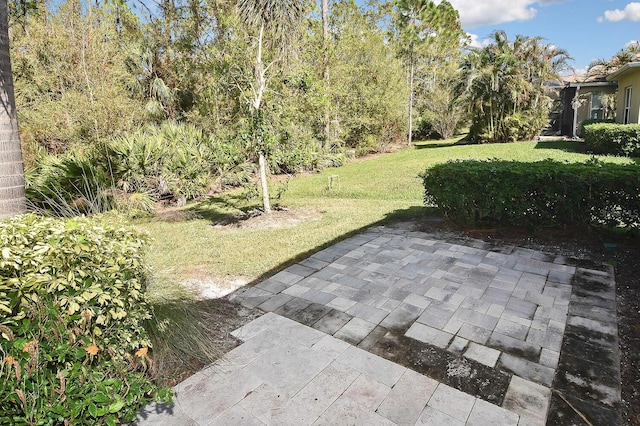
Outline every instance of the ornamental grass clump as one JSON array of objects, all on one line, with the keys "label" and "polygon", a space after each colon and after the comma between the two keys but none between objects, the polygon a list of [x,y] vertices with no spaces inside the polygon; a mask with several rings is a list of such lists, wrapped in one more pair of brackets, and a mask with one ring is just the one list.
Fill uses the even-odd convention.
[{"label": "ornamental grass clump", "polygon": [[113,215],[97,215],[90,218],[80,217],[64,220],[25,215],[0,222],[0,366],[0,424],[101,424],[114,425],[134,419],[139,408],[152,398],[167,400],[171,397],[168,389],[157,387],[152,380],[153,368],[148,352],[151,343],[142,324],[153,315],[145,297],[145,289],[148,271],[143,260],[144,239],[130,227],[121,224],[120,216]]}]

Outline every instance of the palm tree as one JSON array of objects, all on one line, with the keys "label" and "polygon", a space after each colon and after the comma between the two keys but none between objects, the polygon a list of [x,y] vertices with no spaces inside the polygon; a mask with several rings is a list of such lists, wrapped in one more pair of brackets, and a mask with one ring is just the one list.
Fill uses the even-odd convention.
[{"label": "palm tree", "polygon": [[[267,74],[272,66],[284,53],[292,37],[292,33],[297,29],[306,11],[306,0],[237,0],[237,6],[240,17],[244,24],[258,32],[256,43],[256,55],[254,61],[254,77],[252,88],[253,98],[250,103],[250,107],[254,124],[252,129],[254,141],[257,150],[263,199],[264,212],[268,214],[271,210],[266,175],[266,142],[262,136],[262,102],[268,83]],[[263,51],[266,38],[280,48],[280,55],[272,62],[265,65],[263,58]]]},{"label": "palm tree", "polygon": [[18,130],[11,65],[9,51],[8,20],[8,7],[7,0],[0,0],[0,101],[2,105],[0,112],[0,218],[6,218],[25,211],[26,207],[24,175],[20,141]]},{"label": "palm tree", "polygon": [[551,45],[544,45],[541,38],[518,36],[511,42],[503,31],[498,31],[493,34],[494,42],[482,49],[475,49],[468,53],[463,62],[460,88],[466,95],[473,119],[470,135],[471,139],[482,139],[490,141],[501,141],[535,138],[547,119],[549,98],[545,93],[545,85],[549,80],[558,78],[558,72],[565,67],[568,57],[566,51]]}]

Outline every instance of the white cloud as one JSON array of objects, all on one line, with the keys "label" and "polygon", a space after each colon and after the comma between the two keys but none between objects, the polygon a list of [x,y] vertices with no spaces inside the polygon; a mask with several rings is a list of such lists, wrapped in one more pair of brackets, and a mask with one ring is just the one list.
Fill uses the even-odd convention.
[{"label": "white cloud", "polygon": [[452,5],[458,10],[463,27],[467,29],[487,25],[493,25],[506,22],[531,20],[536,16],[537,12],[535,5],[544,6],[556,3],[562,3],[571,0],[486,0],[482,1],[474,0],[449,0]]},{"label": "white cloud", "polygon": [[477,34],[467,33],[467,37],[468,36],[470,41],[469,43],[469,47],[478,48],[482,48],[490,44],[491,40],[487,39],[487,38],[480,40],[478,35]]},{"label": "white cloud", "polygon": [[604,16],[599,17],[597,21],[601,23],[606,21],[613,22],[617,22],[627,20],[636,22],[640,21],[640,2],[631,2],[622,10],[620,9],[608,10],[604,12]]}]

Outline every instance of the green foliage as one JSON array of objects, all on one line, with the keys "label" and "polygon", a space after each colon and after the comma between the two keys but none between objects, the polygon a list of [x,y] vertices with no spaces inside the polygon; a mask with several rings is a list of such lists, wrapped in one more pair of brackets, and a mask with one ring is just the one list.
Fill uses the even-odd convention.
[{"label": "green foliage", "polygon": [[596,119],[588,118],[590,119],[583,120],[581,124],[580,135],[584,135],[585,126],[598,123],[615,123],[615,119],[600,119],[594,118]]},{"label": "green foliage", "polygon": [[502,31],[498,31],[493,34],[494,42],[482,49],[473,49],[468,52],[463,61],[458,89],[458,93],[462,96],[472,120],[469,137],[472,141],[489,142],[500,142],[530,139],[538,134],[546,125],[551,102],[545,91],[545,83],[552,78],[557,78],[557,74],[566,64],[568,57],[566,52],[552,45],[544,45],[541,38],[518,36],[512,41],[508,40],[507,35]]},{"label": "green foliage", "polygon": [[144,294],[148,272],[143,259],[144,240],[131,228],[118,224],[122,220],[116,216],[108,216],[62,220],[26,215],[0,223],[0,244],[3,248],[0,260],[0,311],[0,381],[4,390],[0,395],[0,424],[102,424],[113,425],[133,419],[138,409],[152,397],[170,398],[169,390],[156,388],[151,379],[150,361],[147,354],[151,343],[142,325],[152,314]]},{"label": "green foliage", "polygon": [[59,216],[72,216],[76,214],[98,213],[116,208],[134,213],[151,211],[158,200],[169,200],[180,204],[206,194],[212,190],[219,191],[229,186],[238,186],[250,180],[253,170],[244,163],[245,154],[240,145],[233,142],[220,142],[193,126],[168,122],[159,127],[151,127],[145,130],[123,136],[110,141],[104,149],[95,149],[82,153],[74,151],[58,156],[47,156],[41,160],[39,166],[27,174],[27,195],[32,204],[39,209],[51,211]]},{"label": "green foliage", "polygon": [[64,217],[70,217],[76,215],[100,213],[114,208],[117,204],[112,193],[105,190],[111,186],[111,178],[93,157],[73,151],[60,156],[48,155],[41,158],[37,167],[26,172],[26,194],[32,209],[44,212],[50,212],[57,216]]},{"label": "green foliage", "polygon": [[364,153],[372,151],[383,151],[387,145],[401,141],[404,137],[406,113],[405,101],[408,97],[408,88],[406,84],[401,61],[394,57],[390,46],[384,42],[385,34],[378,26],[379,17],[371,10],[368,15],[352,1],[332,1],[332,12],[329,18],[333,37],[333,45],[330,58],[331,84],[329,91],[333,127],[336,131],[336,138],[346,146]]},{"label": "green foliage", "polygon": [[512,161],[486,161],[468,160],[464,161],[452,161],[429,168],[422,176],[425,190],[425,204],[438,206],[446,216],[460,223],[485,226],[504,225],[531,228],[566,225],[584,227],[590,225],[619,226],[640,229],[640,168],[636,165],[622,165],[606,164],[595,160],[584,163],[563,163],[551,160],[528,163]]},{"label": "green foliage", "polygon": [[[142,123],[142,109],[129,88],[135,80],[125,67],[122,45],[137,36],[127,29],[118,35],[113,25],[114,11],[112,7],[95,8],[91,16],[83,15],[77,1],[69,0],[60,4],[55,13],[48,10],[38,11],[44,16],[26,16],[22,25],[13,25],[11,33],[12,62],[14,74],[17,110],[21,134],[25,149],[30,147],[32,143],[45,147],[50,153],[62,153],[74,145],[86,146],[105,141],[108,137],[131,130]],[[132,23],[138,18],[121,7],[121,20]]]},{"label": "green foliage", "polygon": [[632,157],[640,157],[640,124],[627,124],[627,125],[607,123],[585,124],[583,134],[587,148],[591,152],[598,154],[603,154],[618,155]]}]

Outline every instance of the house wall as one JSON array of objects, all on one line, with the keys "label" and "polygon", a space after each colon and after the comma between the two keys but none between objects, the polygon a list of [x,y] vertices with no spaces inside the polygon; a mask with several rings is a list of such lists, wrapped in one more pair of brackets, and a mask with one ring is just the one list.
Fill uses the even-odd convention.
[{"label": "house wall", "polygon": [[632,89],[631,105],[629,119],[629,123],[640,123],[640,69],[636,68],[630,70],[618,79],[618,88],[617,105],[616,122],[620,123],[624,123],[625,96],[626,88],[631,87]]},{"label": "house wall", "polygon": [[589,93],[593,94],[590,96],[586,96],[583,103],[578,110],[577,125],[577,130],[578,136],[583,137],[582,133],[582,125],[583,121],[590,119],[595,117],[591,117],[591,96],[595,95],[610,94],[616,93],[616,88],[613,86],[606,87],[582,87],[580,92],[583,96]]},{"label": "house wall", "polygon": [[[581,136],[582,122],[591,118],[591,96],[584,96],[588,94],[609,94],[617,92],[615,85],[607,86],[600,85],[591,87],[586,84],[580,88],[580,96],[583,101],[582,105],[578,108],[577,119],[577,125],[576,130],[578,136]],[[560,133],[566,136],[573,136],[573,124],[574,114],[572,106],[572,101],[576,92],[576,87],[567,87],[562,90],[561,96],[562,106]]]}]

